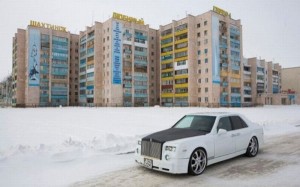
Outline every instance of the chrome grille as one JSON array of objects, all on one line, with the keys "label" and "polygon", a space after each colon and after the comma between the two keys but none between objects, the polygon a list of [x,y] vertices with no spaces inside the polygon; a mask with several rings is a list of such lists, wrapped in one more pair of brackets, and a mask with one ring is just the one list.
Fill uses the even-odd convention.
[{"label": "chrome grille", "polygon": [[154,158],[161,159],[161,145],[162,147],[161,143],[146,141],[142,141],[141,148],[141,154],[145,156],[153,157]]}]

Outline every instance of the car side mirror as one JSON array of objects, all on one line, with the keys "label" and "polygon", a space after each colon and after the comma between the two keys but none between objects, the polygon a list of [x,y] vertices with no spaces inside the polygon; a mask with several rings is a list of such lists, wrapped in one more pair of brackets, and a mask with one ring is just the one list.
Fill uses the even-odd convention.
[{"label": "car side mirror", "polygon": [[219,129],[218,132],[219,135],[224,134],[228,133],[227,132],[227,130],[223,129]]}]

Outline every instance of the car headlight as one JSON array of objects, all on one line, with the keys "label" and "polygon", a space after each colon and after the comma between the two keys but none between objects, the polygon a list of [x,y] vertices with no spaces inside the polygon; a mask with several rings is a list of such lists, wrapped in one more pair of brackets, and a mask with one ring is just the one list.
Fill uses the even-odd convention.
[{"label": "car headlight", "polygon": [[138,140],[138,145],[141,145],[141,140]]},{"label": "car headlight", "polygon": [[174,146],[166,146],[165,149],[166,151],[175,152],[176,151],[176,147]]}]

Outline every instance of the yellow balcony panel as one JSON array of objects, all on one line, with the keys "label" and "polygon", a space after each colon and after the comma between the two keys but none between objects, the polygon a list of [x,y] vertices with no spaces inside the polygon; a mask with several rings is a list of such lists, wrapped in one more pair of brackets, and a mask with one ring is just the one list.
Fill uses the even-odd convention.
[{"label": "yellow balcony panel", "polygon": [[173,51],[168,51],[170,52],[161,53],[161,56],[164,56],[168,55],[173,54]]},{"label": "yellow balcony panel", "polygon": [[237,78],[237,79],[241,78],[241,74],[231,74],[232,79],[233,78]]},{"label": "yellow balcony panel", "polygon": [[183,38],[185,39],[178,40],[174,42],[176,44],[183,43],[188,41],[188,38]]},{"label": "yellow balcony panel", "polygon": [[94,82],[92,81],[87,81],[86,84],[86,86],[93,85],[94,85]]},{"label": "yellow balcony panel", "polygon": [[174,61],[172,60],[174,59],[167,59],[169,60],[161,61],[161,64],[167,64]]},{"label": "yellow balcony panel", "polygon": [[241,87],[241,83],[239,82],[231,82],[230,85],[232,87]]},{"label": "yellow balcony panel", "polygon": [[175,78],[173,77],[165,77],[160,79],[163,81],[168,80],[173,80]]},{"label": "yellow balcony panel", "polygon": [[176,96],[174,97],[188,97],[188,93],[178,93],[174,95]]},{"label": "yellow balcony panel", "polygon": [[161,97],[168,97],[169,98],[174,96],[174,94],[172,93],[161,93]]},{"label": "yellow balcony panel", "polygon": [[88,61],[87,64],[88,65],[94,64],[94,60],[90,60],[92,61]]},{"label": "yellow balcony panel", "polygon": [[163,45],[161,45],[161,49],[162,48],[168,47],[173,45],[173,42],[168,43]]},{"label": "yellow balcony panel", "polygon": [[175,36],[177,36],[188,32],[188,29],[186,29],[179,31],[175,32]]},{"label": "yellow balcony panel", "polygon": [[186,51],[188,50],[188,47],[186,47],[179,49],[175,49],[175,53]]},{"label": "yellow balcony panel", "polygon": [[227,77],[228,76],[228,72],[226,71],[221,71],[221,76],[222,76],[225,77],[223,76]]},{"label": "yellow balcony panel", "polygon": [[162,40],[173,37],[173,33],[163,36],[161,36],[161,40]]},{"label": "yellow balcony panel", "polygon": [[179,79],[188,78],[188,74],[183,74],[179,75],[175,75],[175,79]]},{"label": "yellow balcony panel", "polygon": [[185,57],[175,58],[175,62],[186,60],[188,59],[188,56],[183,56]]},{"label": "yellow balcony panel", "polygon": [[188,83],[183,83],[185,84],[175,84],[175,88],[188,88]]},{"label": "yellow balcony panel", "polygon": [[174,71],[173,70],[173,68],[169,68],[167,69],[161,70],[161,73],[170,72]]}]

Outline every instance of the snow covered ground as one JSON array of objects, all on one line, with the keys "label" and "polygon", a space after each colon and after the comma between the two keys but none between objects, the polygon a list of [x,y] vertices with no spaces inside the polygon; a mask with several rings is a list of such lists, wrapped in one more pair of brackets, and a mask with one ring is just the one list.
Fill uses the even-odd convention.
[{"label": "snow covered ground", "polygon": [[135,165],[133,157],[133,154],[122,154],[133,151],[137,138],[149,133],[167,128],[171,126],[184,115],[188,113],[217,111],[236,112],[243,114],[251,120],[263,126],[265,131],[266,139],[275,135],[281,135],[296,132],[300,132],[300,106],[266,106],[255,108],[164,108],[160,107],[138,108],[79,108],[75,107],[61,108],[28,108],[24,109],[4,108],[0,108],[0,186],[65,186],[78,181],[82,181],[111,171],[124,169]]}]

